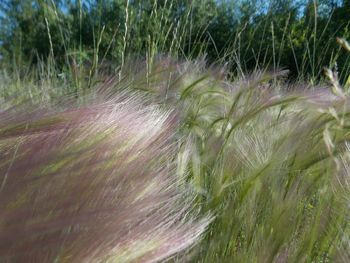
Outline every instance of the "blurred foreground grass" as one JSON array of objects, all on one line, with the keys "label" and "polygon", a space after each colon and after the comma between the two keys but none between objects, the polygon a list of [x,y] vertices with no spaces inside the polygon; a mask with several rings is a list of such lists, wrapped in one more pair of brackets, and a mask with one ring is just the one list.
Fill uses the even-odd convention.
[{"label": "blurred foreground grass", "polygon": [[[125,211],[142,197],[132,195],[147,185],[145,196],[150,195],[149,201],[153,202],[153,192],[161,194],[164,189],[186,194],[185,210],[178,209],[181,199],[164,198],[164,202],[168,205],[163,217],[175,224],[174,232],[156,232],[145,241],[148,233],[130,232],[129,243],[120,238],[123,232],[116,232],[115,246],[125,245],[126,249],[117,249],[110,244],[101,250],[108,255],[102,256],[100,251],[80,257],[79,237],[72,243],[60,244],[64,257],[55,260],[69,262],[77,258],[95,261],[128,262],[168,260],[179,262],[350,262],[350,231],[349,227],[350,185],[350,102],[347,84],[339,85],[335,71],[326,71],[331,83],[320,87],[307,87],[302,84],[289,85],[284,80],[284,72],[259,72],[234,78],[221,67],[207,67],[204,61],[190,62],[163,58],[151,64],[141,62],[125,64],[122,72],[111,77],[102,76],[95,79],[90,89],[76,90],[70,88],[71,82],[64,76],[52,77],[50,69],[44,67],[35,73],[16,77],[1,73],[0,151],[1,185],[0,196],[13,190],[17,184],[22,185],[21,173],[27,174],[25,168],[29,165],[32,175],[38,173],[39,165],[30,157],[38,143],[36,136],[50,139],[51,129],[63,132],[61,140],[65,140],[63,127],[77,123],[72,132],[73,139],[58,147],[59,151],[49,150],[55,160],[45,163],[44,152],[39,162],[48,184],[51,173],[70,171],[68,179],[77,184],[82,176],[93,176],[80,164],[89,159],[96,149],[110,154],[110,146],[117,145],[127,158],[114,157],[105,163],[108,169],[120,169],[126,181],[130,175],[130,189],[135,186],[136,192],[129,193],[136,201],[124,200]],[[0,222],[0,240],[6,240],[5,221],[15,218],[17,206],[11,206],[11,196],[0,200],[3,218]],[[35,203],[37,199],[26,199],[32,190],[38,197],[45,193],[45,185],[38,184],[27,193],[15,192],[13,198],[23,199],[21,205],[24,210]],[[206,223],[201,226],[192,225],[193,234],[182,238],[192,241],[182,241],[175,235],[184,235],[187,225],[201,218],[211,222],[203,233]],[[164,168],[174,183],[161,183],[162,177],[154,179],[148,173],[163,172]],[[157,219],[147,212],[140,215],[151,229],[157,229]],[[169,126],[159,126],[154,112],[172,116]],[[151,136],[171,137],[171,150],[164,154],[164,143]],[[113,111],[122,112],[114,118],[98,106],[115,103]],[[107,180],[107,173],[96,164],[88,162],[95,172]],[[0,247],[11,262],[11,253],[16,253],[14,245],[9,248]],[[82,123],[68,109],[82,109]],[[106,197],[91,193],[91,203]],[[132,181],[144,172],[149,180]],[[138,143],[126,143],[129,137],[141,138]],[[144,107],[150,111],[146,116],[136,114]],[[116,144],[110,143],[109,137],[115,133],[118,139]],[[8,184],[16,174],[17,178],[11,189]],[[53,113],[46,115],[38,112],[37,108]],[[56,122],[57,114],[63,123],[61,127]],[[90,241],[83,236],[84,244],[91,246]],[[18,147],[17,140],[29,141]],[[87,154],[85,159],[80,159],[78,154]],[[140,222],[136,222],[130,229],[136,229]],[[108,206],[119,201],[112,198]],[[178,227],[175,222],[182,222],[185,226]],[[33,109],[34,115],[28,114],[28,109]],[[120,184],[110,179],[112,186]],[[109,188],[107,182],[102,182],[103,187]],[[149,213],[158,211],[147,207]],[[61,208],[64,214],[66,208],[63,203]],[[87,225],[87,234],[93,226]],[[144,131],[153,126],[158,129]],[[124,198],[129,192],[121,192]],[[169,214],[178,214],[170,219]],[[100,233],[95,229],[90,233]]]}]

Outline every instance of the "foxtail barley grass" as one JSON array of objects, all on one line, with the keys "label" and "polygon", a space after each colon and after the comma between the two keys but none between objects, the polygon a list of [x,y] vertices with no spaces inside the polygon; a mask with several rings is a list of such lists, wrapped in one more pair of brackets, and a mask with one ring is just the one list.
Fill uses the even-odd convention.
[{"label": "foxtail barley grass", "polygon": [[172,131],[174,119],[168,114],[161,112],[154,107],[141,107],[142,101],[132,96],[128,98],[124,96],[96,104],[60,111],[46,110],[10,109],[0,113],[0,153],[1,159],[0,172],[1,176],[0,199],[0,262],[154,262],[164,260],[192,246],[206,227],[208,220],[204,217],[198,222],[191,206],[191,195],[174,175],[175,165],[173,161],[174,143]]},{"label": "foxtail barley grass", "polygon": [[0,114],[1,174],[0,254],[3,261],[90,262],[151,262],[169,259],[178,262],[349,262],[350,153],[349,149],[350,121],[349,95],[335,79],[336,75],[328,72],[334,86],[315,90],[287,87],[283,79],[285,72],[258,72],[233,79],[221,68],[206,68],[205,61],[193,62],[177,62],[167,59],[160,59],[149,65],[125,63],[122,77],[108,78],[89,99],[80,101],[82,106],[62,106],[48,110],[23,111],[16,107],[6,109]]},{"label": "foxtail barley grass", "polygon": [[[215,68],[208,70],[202,62],[193,64],[188,62],[176,64],[163,60],[154,65],[150,88],[141,82],[146,73],[134,74],[135,88],[147,94],[158,104],[176,111],[180,119],[177,133],[180,138],[177,161],[179,177],[187,177],[188,183],[197,193],[197,205],[204,214],[211,212],[215,217],[202,241],[194,248],[195,254],[194,262],[306,262],[349,261],[349,177],[348,170],[349,110],[349,97],[342,87],[334,82],[329,86],[312,91],[301,86],[296,89],[283,84],[283,72],[270,73],[260,72],[231,81],[223,71]],[[171,74],[163,68],[171,69]]]}]

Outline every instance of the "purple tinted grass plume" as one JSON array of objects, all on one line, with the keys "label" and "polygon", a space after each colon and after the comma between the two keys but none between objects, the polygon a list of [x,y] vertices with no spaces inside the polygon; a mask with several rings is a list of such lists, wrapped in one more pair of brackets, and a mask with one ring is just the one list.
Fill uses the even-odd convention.
[{"label": "purple tinted grass plume", "polygon": [[59,111],[38,111],[27,112],[23,110],[0,112],[0,262],[155,262],[166,259],[191,247],[205,229],[208,220],[197,220],[190,210],[191,198],[174,175],[172,132],[174,119],[170,114],[165,114],[153,107],[140,107],[137,99],[116,99],[107,102]]}]

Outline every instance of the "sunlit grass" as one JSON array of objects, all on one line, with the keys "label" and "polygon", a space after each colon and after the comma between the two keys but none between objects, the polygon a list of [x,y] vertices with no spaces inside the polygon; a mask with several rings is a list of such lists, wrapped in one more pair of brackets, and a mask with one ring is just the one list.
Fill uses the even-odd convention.
[{"label": "sunlit grass", "polygon": [[[101,184],[104,189],[114,185],[117,194],[122,186],[132,190],[122,191],[122,205],[116,196],[107,200],[109,207],[115,202],[120,205],[128,218],[124,223],[108,229],[108,240],[116,242],[114,247],[107,244],[90,255],[80,254],[83,246],[74,245],[80,239],[67,239],[74,244],[66,249],[62,246],[63,260],[70,257],[129,262],[162,260],[172,257],[172,261],[214,262],[348,262],[350,258],[349,202],[350,186],[349,164],[350,114],[348,91],[339,83],[336,72],[326,71],[330,81],[328,89],[312,91],[301,86],[295,90],[289,90],[283,79],[284,72],[260,72],[235,78],[219,67],[207,68],[205,61],[194,62],[160,59],[151,63],[126,63],[121,73],[111,78],[96,80],[94,88],[79,94],[67,92],[64,97],[59,87],[64,86],[64,80],[47,78],[47,82],[36,83],[34,78],[12,78],[3,74],[1,99],[6,102],[0,114],[1,169],[2,173],[0,194],[6,193],[2,211],[5,216],[16,214],[16,209],[26,209],[37,201],[29,198],[31,191],[36,192],[46,214],[41,188],[47,183],[50,190],[75,192],[69,185],[78,185],[84,174],[97,176],[82,190],[82,197],[75,202],[84,202],[85,196],[95,210],[99,200],[104,204],[104,191],[93,188]],[[13,196],[16,202],[10,198],[11,188],[21,184],[21,173],[28,170],[33,177],[37,173],[47,176],[54,174],[67,179],[53,187],[48,180],[41,184],[29,186],[26,190]],[[28,104],[36,107],[50,109],[33,115],[22,112],[31,108]],[[169,191],[187,195],[184,203],[170,194],[166,200],[162,199]],[[127,242],[118,231],[128,224],[132,222]],[[41,143],[41,135],[50,159],[45,159],[45,152],[35,152]],[[96,243],[83,234],[86,247]],[[161,207],[158,218],[152,202]],[[150,227],[143,232],[138,227],[144,223]],[[65,203],[61,199],[58,204],[64,213]],[[148,214],[142,210],[143,201],[147,203]],[[193,224],[198,218],[206,221],[201,225]],[[17,252],[10,248],[9,259]],[[117,179],[108,177],[118,171]],[[12,235],[0,230],[5,237]],[[0,226],[6,226],[2,218]],[[193,231],[187,237],[187,229]]]}]

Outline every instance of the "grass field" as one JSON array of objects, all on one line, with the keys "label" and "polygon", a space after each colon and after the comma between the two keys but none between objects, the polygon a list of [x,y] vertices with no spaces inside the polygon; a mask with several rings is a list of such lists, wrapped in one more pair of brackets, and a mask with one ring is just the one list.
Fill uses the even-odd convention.
[{"label": "grass field", "polygon": [[[99,43],[97,38],[93,59],[85,61],[81,53],[71,55],[62,68],[51,54],[46,61],[39,60],[36,65],[16,65],[2,68],[0,74],[0,262],[248,262],[314,262],[350,262],[350,78],[346,76],[350,68],[324,71],[324,77],[306,78],[302,72],[293,82],[288,79],[286,70],[279,70],[277,65],[248,73],[238,67],[232,72],[232,64],[241,65],[237,55],[225,66],[220,59],[211,65],[205,58],[181,57],[181,30],[188,30],[179,23],[170,51],[158,48],[171,40],[171,35],[150,41],[144,60],[121,53],[121,65],[113,71],[98,55]],[[349,44],[343,39],[337,39],[343,51],[350,51]],[[322,58],[318,59],[314,71],[322,71]],[[130,39],[125,29],[124,52]],[[192,47],[201,55],[205,46]]]},{"label": "grass field", "polygon": [[[78,97],[73,93],[63,95],[65,82],[61,79],[48,79],[40,83],[29,80],[18,80],[2,75],[2,105],[0,133],[2,182],[1,187],[2,227],[1,236],[12,241],[0,248],[5,261],[43,258],[64,261],[93,259],[97,261],[123,262],[164,260],[170,256],[174,262],[346,262],[350,259],[349,248],[349,201],[350,181],[349,172],[350,150],[349,142],[350,112],[347,91],[340,86],[333,73],[328,71],[331,83],[321,87],[286,86],[282,72],[259,72],[232,80],[221,67],[207,68],[204,62],[173,61],[169,59],[159,59],[150,68],[144,64],[130,65],[121,76],[105,79]],[[58,236],[57,241],[46,245],[47,240]],[[124,223],[117,211],[122,211],[126,218]],[[121,230],[128,225],[128,235]],[[72,218],[67,223],[62,216]],[[139,222],[149,222],[141,228]],[[81,253],[86,247],[91,253]],[[104,220],[98,218],[106,213]],[[34,207],[31,215],[29,206]]]}]

